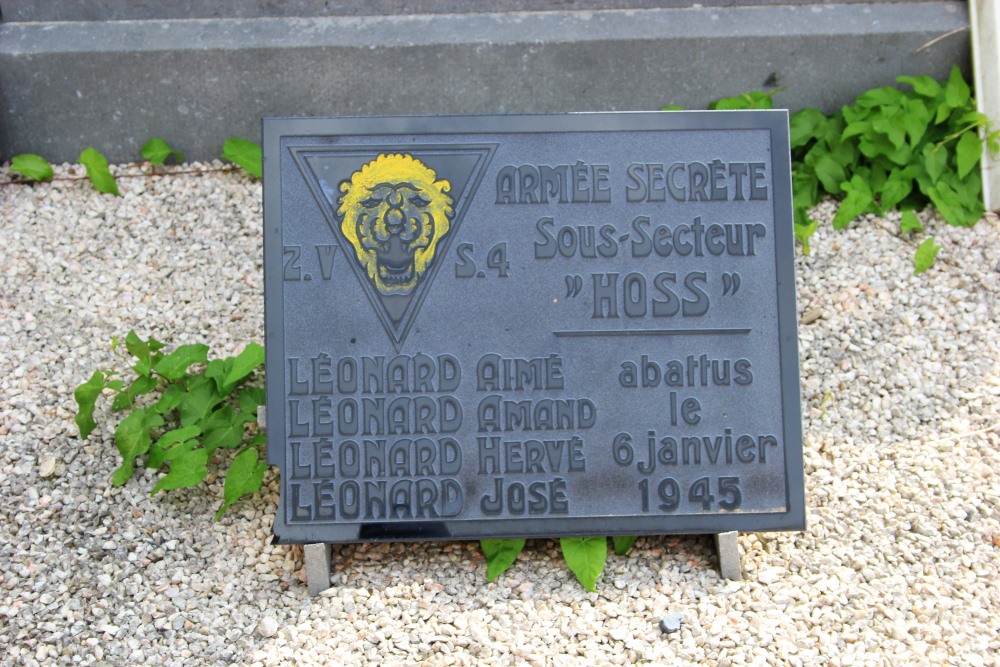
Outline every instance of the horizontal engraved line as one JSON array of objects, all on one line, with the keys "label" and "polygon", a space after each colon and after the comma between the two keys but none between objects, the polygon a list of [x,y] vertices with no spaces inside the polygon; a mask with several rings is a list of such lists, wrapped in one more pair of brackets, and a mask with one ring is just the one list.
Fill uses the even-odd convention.
[{"label": "horizontal engraved line", "polygon": [[702,335],[746,335],[752,330],[748,328],[721,328],[719,329],[665,329],[643,330],[579,330],[553,331],[554,335],[560,337],[620,336],[630,337],[635,336],[679,336]]}]

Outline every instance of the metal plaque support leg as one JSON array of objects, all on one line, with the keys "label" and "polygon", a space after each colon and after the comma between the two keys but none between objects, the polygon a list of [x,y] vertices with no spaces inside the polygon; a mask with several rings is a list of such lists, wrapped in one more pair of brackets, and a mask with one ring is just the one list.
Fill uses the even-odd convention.
[{"label": "metal plaque support leg", "polygon": [[331,567],[332,547],[331,543],[315,543],[304,545],[305,571],[309,596],[315,596],[331,587]]},{"label": "metal plaque support leg", "polygon": [[[332,544],[327,543],[304,544],[304,551],[305,571],[308,590],[310,596],[315,596],[331,587]],[[266,406],[258,406],[257,416],[259,428],[264,432],[267,427],[267,417]]]},{"label": "metal plaque support leg", "polygon": [[719,562],[720,574],[725,579],[738,581],[743,579],[742,571],[738,547],[738,531],[729,531],[714,535]]}]

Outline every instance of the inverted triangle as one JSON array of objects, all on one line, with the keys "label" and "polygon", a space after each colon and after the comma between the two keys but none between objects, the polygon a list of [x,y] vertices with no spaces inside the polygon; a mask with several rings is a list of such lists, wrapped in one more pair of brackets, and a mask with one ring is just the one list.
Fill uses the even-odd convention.
[{"label": "inverted triangle", "polygon": [[[445,144],[441,145],[401,145],[309,147],[290,148],[296,162],[325,217],[330,230],[341,245],[362,290],[396,350],[400,351],[434,280],[458,232],[470,202],[478,188],[496,148],[496,144]],[[447,180],[450,185],[448,193],[451,199],[450,229],[436,240],[436,249],[416,283],[407,293],[388,294],[378,287],[355,250],[357,239],[348,239],[342,228],[342,216],[338,214],[341,183],[350,180],[355,173],[377,160],[381,156],[408,156],[433,171],[438,179]]]}]

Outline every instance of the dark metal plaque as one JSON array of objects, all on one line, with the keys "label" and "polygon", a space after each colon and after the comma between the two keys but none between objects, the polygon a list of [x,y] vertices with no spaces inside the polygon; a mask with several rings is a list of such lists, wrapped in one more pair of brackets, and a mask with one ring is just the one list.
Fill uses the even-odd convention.
[{"label": "dark metal plaque", "polygon": [[281,469],[281,492],[273,532],[283,542],[306,542],[782,530],[804,529],[802,446],[794,288],[788,121],[784,111],[281,119],[264,120],[265,284],[267,361],[268,461]]}]

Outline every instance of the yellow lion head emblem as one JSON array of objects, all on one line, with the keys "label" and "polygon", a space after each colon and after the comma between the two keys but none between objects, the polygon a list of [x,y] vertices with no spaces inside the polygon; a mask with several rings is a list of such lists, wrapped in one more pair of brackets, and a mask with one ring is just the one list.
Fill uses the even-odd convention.
[{"label": "yellow lion head emblem", "polygon": [[433,260],[438,242],[448,233],[453,213],[450,182],[437,179],[436,172],[409,155],[383,154],[352,174],[350,180],[341,183],[338,213],[341,218],[341,230],[352,245],[359,261],[379,292],[385,295],[407,295],[413,290]]}]

